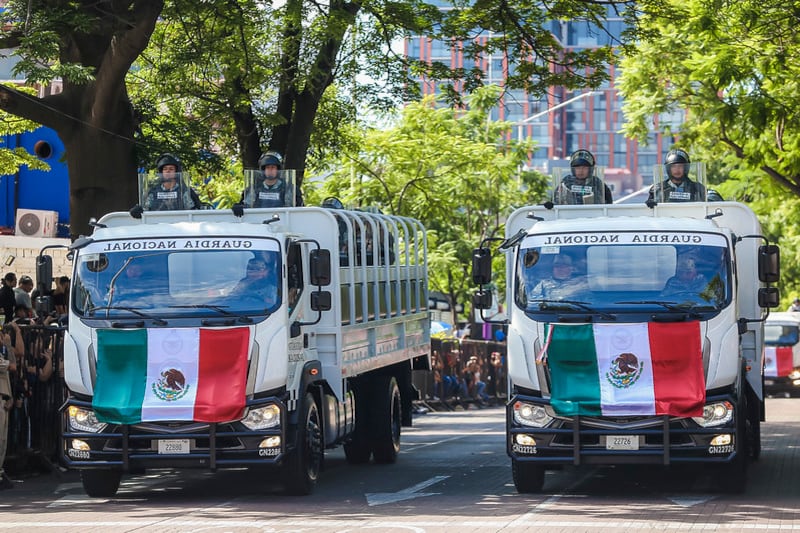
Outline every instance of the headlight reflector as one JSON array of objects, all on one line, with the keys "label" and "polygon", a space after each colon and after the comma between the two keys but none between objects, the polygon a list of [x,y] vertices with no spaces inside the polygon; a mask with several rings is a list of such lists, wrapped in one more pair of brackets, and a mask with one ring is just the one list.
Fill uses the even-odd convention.
[{"label": "headlight reflector", "polygon": [[723,401],[705,405],[703,409],[703,417],[693,417],[693,420],[702,427],[714,427],[728,423],[733,419],[734,411],[734,405],[728,401]]},{"label": "headlight reflector", "polygon": [[105,429],[108,424],[99,422],[96,417],[94,411],[72,405],[68,407],[69,424],[72,429],[92,433],[98,433]]},{"label": "headlight reflector", "polygon": [[514,421],[521,425],[533,427],[546,427],[554,418],[548,414],[544,406],[517,401],[514,405]]},{"label": "headlight reflector", "polygon": [[275,427],[280,424],[280,408],[273,403],[268,405],[250,410],[242,422],[249,430],[261,430]]}]

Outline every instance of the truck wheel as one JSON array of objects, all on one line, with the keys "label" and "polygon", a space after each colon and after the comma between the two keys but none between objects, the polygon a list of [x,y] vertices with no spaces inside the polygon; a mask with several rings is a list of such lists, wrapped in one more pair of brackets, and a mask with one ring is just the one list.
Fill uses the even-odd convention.
[{"label": "truck wheel", "polygon": [[349,441],[344,444],[344,450],[346,459],[349,464],[363,464],[369,462],[372,451],[369,436],[369,405],[370,399],[362,381],[361,386],[357,386],[354,390],[355,398],[355,427]]},{"label": "truck wheel", "polygon": [[544,485],[545,473],[545,467],[534,463],[517,461],[512,459],[512,475],[515,486],[519,493],[538,493],[542,491]]},{"label": "truck wheel", "polygon": [[392,376],[383,376],[375,382],[374,393],[372,407],[371,427],[373,432],[372,447],[372,452],[376,463],[391,464],[396,462],[400,447],[400,438],[402,419],[401,395],[396,379]]},{"label": "truck wheel", "polygon": [[752,394],[748,403],[749,410],[747,416],[747,433],[749,460],[756,461],[759,459],[761,451],[761,439],[760,416],[758,405],[758,399],[754,400]]},{"label": "truck wheel", "polygon": [[311,493],[317,481],[321,467],[324,450],[322,431],[318,409],[311,394],[306,394],[302,405],[302,409],[298,421],[295,446],[286,459],[284,465],[283,479],[286,492],[293,495],[307,495]]},{"label": "truck wheel", "polygon": [[738,494],[745,491],[747,479],[747,469],[750,458],[749,447],[749,442],[751,437],[748,432],[749,420],[750,414],[748,408],[748,402],[743,397],[739,405],[737,423],[737,431],[736,440],[737,452],[736,456],[730,463],[719,465],[720,470],[716,481],[720,491],[725,493]]},{"label": "truck wheel", "polygon": [[97,498],[110,497],[114,496],[117,492],[121,481],[122,474],[122,470],[106,469],[88,469],[86,470],[81,470],[81,480],[84,490],[88,496]]}]

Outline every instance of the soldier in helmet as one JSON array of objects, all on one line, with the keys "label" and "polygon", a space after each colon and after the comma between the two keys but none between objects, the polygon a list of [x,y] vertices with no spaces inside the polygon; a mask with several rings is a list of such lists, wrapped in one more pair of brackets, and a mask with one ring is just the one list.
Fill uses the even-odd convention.
[{"label": "soldier in helmet", "polygon": [[282,207],[286,205],[286,183],[279,175],[282,165],[282,157],[278,152],[272,151],[268,151],[261,156],[259,160],[259,168],[264,178],[257,182],[252,190],[247,191],[244,201],[247,207],[263,208],[266,207]]},{"label": "soldier in helmet", "polygon": [[666,156],[664,164],[667,179],[658,184],[654,184],[650,189],[647,202],[651,203],[655,200],[672,202],[706,201],[706,190],[703,184],[692,180],[688,176],[691,162],[687,152],[680,149],[672,149]]},{"label": "soldier in helmet", "polygon": [[149,189],[144,199],[143,210],[150,211],[191,209],[201,209],[201,203],[196,192],[185,184],[182,179],[182,167],[178,157],[168,153],[162,155],[157,159],[156,166],[160,182]]},{"label": "soldier in helmet", "polygon": [[570,156],[570,165],[571,173],[563,178],[555,192],[553,201],[557,204],[609,204],[613,202],[610,188],[599,178],[594,174],[595,166],[595,159],[592,153],[586,150],[577,150]]}]

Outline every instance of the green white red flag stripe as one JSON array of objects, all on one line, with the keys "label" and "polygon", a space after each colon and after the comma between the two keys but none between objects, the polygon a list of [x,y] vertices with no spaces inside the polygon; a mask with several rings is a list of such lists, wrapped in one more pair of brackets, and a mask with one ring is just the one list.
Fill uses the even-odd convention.
[{"label": "green white red flag stripe", "polygon": [[93,399],[93,407],[99,420],[107,423],[130,424],[149,421],[178,421],[223,422],[240,419],[244,411],[248,358],[249,328],[242,327],[228,329],[170,328],[127,330],[97,330],[97,374]]},{"label": "green white red flag stripe", "polygon": [[699,321],[679,323],[595,324],[568,325],[548,324],[546,335],[549,339],[546,356],[551,378],[551,403],[558,415],[571,416],[577,415],[600,416],[668,415],[682,417],[701,416],[705,400],[705,386]]}]

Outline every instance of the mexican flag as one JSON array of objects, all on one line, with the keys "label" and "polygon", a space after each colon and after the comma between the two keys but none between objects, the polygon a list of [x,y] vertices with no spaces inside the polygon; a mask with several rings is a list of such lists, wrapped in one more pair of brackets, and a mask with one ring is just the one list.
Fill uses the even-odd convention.
[{"label": "mexican flag", "polygon": [[624,324],[548,325],[549,344],[547,354],[551,380],[551,403],[557,414],[567,416],[581,415],[600,416],[668,415],[682,417],[701,416],[705,400],[705,387],[699,321],[679,323],[652,323]]},{"label": "mexican flag", "polygon": [[791,346],[767,346],[764,350],[764,358],[765,364],[764,373],[765,377],[786,377],[794,370],[793,359],[793,350]]},{"label": "mexican flag", "polygon": [[246,327],[219,330],[191,328],[181,329],[170,328],[126,330],[103,329],[97,332],[97,375],[94,389],[93,406],[97,417],[102,423],[131,424],[148,421],[177,421],[224,422],[239,419],[244,410],[248,357],[249,331]]}]

